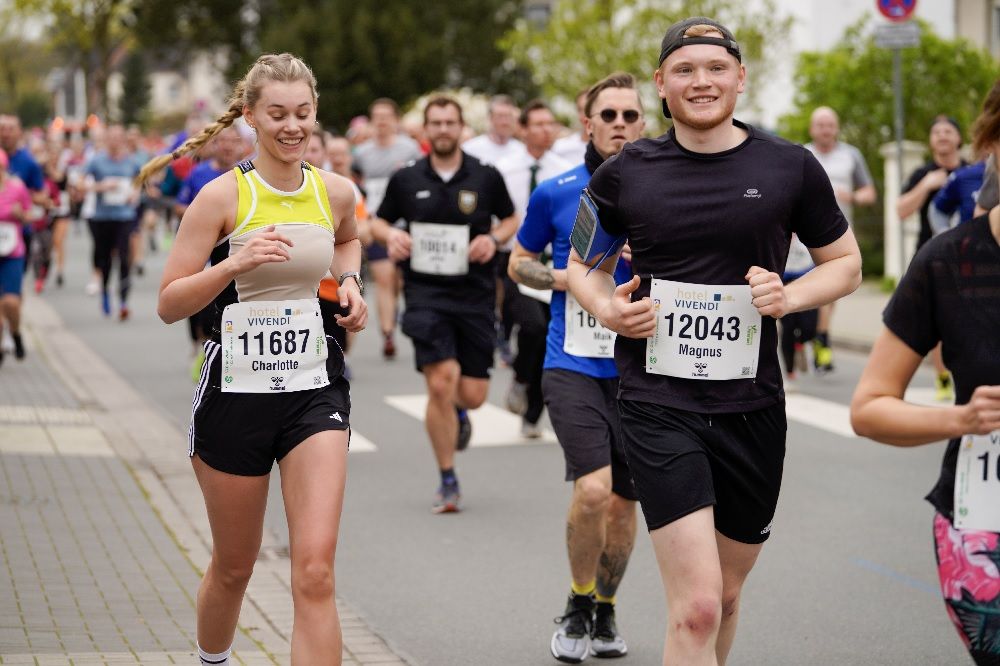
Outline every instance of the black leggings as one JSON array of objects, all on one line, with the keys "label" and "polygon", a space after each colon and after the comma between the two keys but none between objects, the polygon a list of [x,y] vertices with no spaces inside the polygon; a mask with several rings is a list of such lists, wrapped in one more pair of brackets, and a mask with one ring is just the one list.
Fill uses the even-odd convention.
[{"label": "black leggings", "polygon": [[119,290],[122,306],[126,303],[128,293],[130,285],[130,239],[133,221],[101,220],[89,220],[89,227],[94,241],[93,254],[93,263],[95,268],[102,273],[102,293],[108,293],[113,252],[117,249],[119,264]]}]

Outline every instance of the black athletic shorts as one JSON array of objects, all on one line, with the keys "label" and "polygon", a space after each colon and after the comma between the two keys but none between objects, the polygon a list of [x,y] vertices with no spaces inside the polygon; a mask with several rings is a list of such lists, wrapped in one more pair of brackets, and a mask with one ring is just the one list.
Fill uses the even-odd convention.
[{"label": "black athletic shorts", "polygon": [[488,378],[493,365],[494,343],[494,316],[492,312],[471,311],[456,313],[420,306],[406,308],[402,317],[402,332],[413,340],[415,351],[416,369],[421,372],[425,365],[450,359],[457,360],[461,368],[461,375],[476,378]]},{"label": "black athletic shorts", "polygon": [[189,431],[189,456],[197,455],[212,468],[227,473],[244,476],[261,476],[269,473],[275,461],[279,461],[296,446],[314,434],[330,430],[349,430],[351,405],[349,385],[344,376],[344,358],[339,346],[327,335],[328,351],[327,371],[331,384],[320,389],[282,393],[223,393],[220,388],[221,370],[221,346],[212,340],[205,343],[206,359],[192,405],[192,419]]},{"label": "black athletic shorts", "polygon": [[562,369],[545,369],[542,378],[542,389],[550,420],[564,453],[567,481],[572,481],[607,466],[611,467],[613,492],[623,498],[634,501],[638,499],[621,446],[617,404],[618,378],[591,378],[580,373]]},{"label": "black athletic shorts", "polygon": [[623,446],[649,531],[657,529],[704,507],[714,505],[715,528],[726,537],[747,544],[762,543],[769,537],[781,484],[787,426],[784,403],[747,413],[705,414],[675,409],[647,402],[619,400]]}]

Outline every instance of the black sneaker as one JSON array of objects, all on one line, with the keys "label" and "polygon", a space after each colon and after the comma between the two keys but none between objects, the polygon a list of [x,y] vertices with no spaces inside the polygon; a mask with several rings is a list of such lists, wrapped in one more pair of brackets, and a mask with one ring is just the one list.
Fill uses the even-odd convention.
[{"label": "black sneaker", "polygon": [[12,334],[12,337],[14,345],[14,354],[16,359],[21,360],[25,359],[25,351],[22,338],[20,334]]},{"label": "black sneaker", "polygon": [[621,657],[627,654],[627,647],[625,641],[619,634],[616,626],[614,605],[610,603],[598,602],[596,606],[594,625],[591,635],[590,654],[599,658],[614,658]]},{"label": "black sneaker", "polygon": [[594,598],[588,595],[570,595],[564,615],[553,619],[560,626],[553,634],[550,645],[550,650],[553,657],[559,661],[567,663],[580,663],[590,654],[590,644],[595,606]]},{"label": "black sneaker", "polygon": [[463,451],[468,448],[471,439],[472,431],[471,423],[466,410],[456,407],[456,411],[458,420],[458,433],[456,447],[457,451]]}]

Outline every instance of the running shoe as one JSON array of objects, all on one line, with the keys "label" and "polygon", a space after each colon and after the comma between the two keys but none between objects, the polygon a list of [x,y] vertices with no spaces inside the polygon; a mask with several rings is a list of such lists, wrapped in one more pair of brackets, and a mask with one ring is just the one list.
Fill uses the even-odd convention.
[{"label": "running shoe", "polygon": [[581,663],[589,654],[595,607],[594,599],[588,595],[570,595],[564,615],[553,619],[559,626],[552,636],[550,647],[553,657],[561,662],[570,663]]},{"label": "running shoe", "polygon": [[528,388],[527,384],[520,382],[513,378],[511,384],[508,389],[505,402],[509,411],[517,415],[524,415],[528,407],[528,401],[527,392]]},{"label": "running shoe", "polygon": [[85,291],[88,296],[93,296],[97,295],[100,290],[100,286],[96,280],[92,280],[88,282],[85,288]]},{"label": "running shoe", "polygon": [[621,657],[627,654],[627,645],[618,632],[615,619],[615,609],[613,603],[597,602],[593,629],[591,634],[590,655],[600,658],[614,658]]},{"label": "running shoe", "polygon": [[814,366],[818,373],[826,373],[833,372],[834,368],[832,361],[832,349],[818,340],[813,340],[814,360]]},{"label": "running shoe", "polygon": [[456,411],[458,420],[458,433],[456,447],[456,451],[463,451],[468,448],[471,439],[472,431],[472,426],[466,410],[456,407]]},{"label": "running shoe", "polygon": [[0,366],[2,366],[4,357],[5,355],[4,351],[1,348],[0,351]]},{"label": "running shoe", "polygon": [[35,279],[35,293],[40,294],[44,291],[45,279],[40,277]]},{"label": "running shoe", "polygon": [[63,287],[64,283],[64,278],[62,274],[61,273],[56,275],[56,283],[57,287]]},{"label": "running shoe", "polygon": [[805,346],[800,342],[796,342],[794,345],[794,370],[800,372],[804,373],[808,371],[808,362],[807,362]]},{"label": "running shoe", "polygon": [[111,312],[111,303],[110,294],[105,291],[102,295],[101,303],[102,311],[105,316],[110,316]]},{"label": "running shoe", "polygon": [[542,431],[540,427],[537,423],[531,423],[526,420],[522,420],[522,422],[520,434],[522,438],[531,439],[539,439],[542,435]]},{"label": "running shoe", "polygon": [[394,341],[394,337],[392,333],[385,334],[383,347],[383,351],[382,351],[384,359],[393,359],[396,354],[396,347]]},{"label": "running shoe", "polygon": [[955,398],[951,374],[948,371],[937,375],[935,381],[935,401],[944,403],[953,402]]},{"label": "running shoe", "polygon": [[14,345],[14,354],[16,359],[21,360],[25,359],[25,350],[22,338],[20,334],[12,334],[12,338]]},{"label": "running shoe", "polygon": [[122,322],[127,321],[130,315],[130,309],[126,306],[121,306],[119,313],[119,320]]},{"label": "running shoe", "polygon": [[443,484],[439,487],[434,504],[432,506],[432,512],[436,514],[449,513],[455,513],[460,511],[460,504],[461,496],[457,480],[453,483]]}]

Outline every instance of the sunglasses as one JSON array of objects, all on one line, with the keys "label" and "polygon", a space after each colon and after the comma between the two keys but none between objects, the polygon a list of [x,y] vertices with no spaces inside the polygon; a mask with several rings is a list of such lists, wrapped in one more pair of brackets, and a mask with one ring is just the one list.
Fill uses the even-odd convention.
[{"label": "sunglasses", "polygon": [[613,109],[603,109],[597,114],[604,122],[609,123],[614,122],[620,113],[625,123],[632,124],[638,121],[641,115],[639,111],[632,109],[625,110],[620,112]]}]

